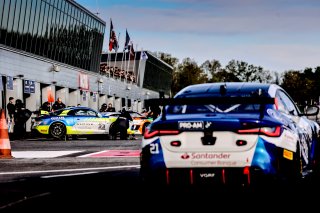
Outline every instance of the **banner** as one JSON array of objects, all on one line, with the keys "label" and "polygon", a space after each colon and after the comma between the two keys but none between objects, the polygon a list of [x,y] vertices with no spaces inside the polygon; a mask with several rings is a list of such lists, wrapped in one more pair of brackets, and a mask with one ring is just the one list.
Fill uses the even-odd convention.
[{"label": "banner", "polygon": [[13,77],[11,76],[7,76],[6,81],[6,86],[7,90],[13,90]]},{"label": "banner", "polygon": [[84,90],[89,90],[89,82],[88,75],[84,73],[81,73],[80,71],[79,76],[79,89]]},{"label": "banner", "polygon": [[24,93],[28,93],[29,95],[30,91],[30,84],[29,80],[24,80]]},{"label": "banner", "polygon": [[29,82],[30,92],[31,93],[35,93],[35,81],[30,80]]},{"label": "banner", "polygon": [[87,97],[87,95],[86,91],[82,91],[82,100],[85,101],[86,101]]}]

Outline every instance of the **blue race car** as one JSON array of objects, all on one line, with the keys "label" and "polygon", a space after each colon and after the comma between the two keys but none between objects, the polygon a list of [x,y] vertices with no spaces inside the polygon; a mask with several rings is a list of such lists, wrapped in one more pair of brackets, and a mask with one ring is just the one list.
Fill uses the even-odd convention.
[{"label": "blue race car", "polygon": [[248,186],[257,180],[268,179],[273,180],[278,178],[293,181],[299,180],[312,172],[319,157],[319,125],[314,121],[308,119],[305,115],[315,115],[319,112],[319,107],[308,107],[308,113],[302,113],[288,94],[284,89],[274,84],[250,83],[213,83],[193,85],[183,89],[172,99],[152,99],[147,101],[148,105],[164,105],[161,116],[148,126],[142,142],[141,163],[141,176],[147,183],[184,184],[210,183],[227,184],[236,184]]},{"label": "blue race car", "polygon": [[61,138],[67,135],[93,135],[104,134],[109,135],[113,122],[118,118],[112,117],[103,116],[99,113],[92,109],[87,107],[69,107],[64,109],[58,110],[36,118],[32,121],[32,125],[31,130],[36,133],[44,135],[49,135],[55,138]]}]

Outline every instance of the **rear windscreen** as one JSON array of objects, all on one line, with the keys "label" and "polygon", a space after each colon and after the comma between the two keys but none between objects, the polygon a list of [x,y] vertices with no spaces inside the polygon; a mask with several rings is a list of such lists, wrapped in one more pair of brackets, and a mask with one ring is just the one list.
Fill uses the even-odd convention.
[{"label": "rear windscreen", "polygon": [[232,104],[234,105],[228,104],[218,104],[216,105],[178,105],[168,106],[167,109],[167,113],[170,114],[187,114],[206,113],[247,113],[258,112],[260,109],[260,104]]}]

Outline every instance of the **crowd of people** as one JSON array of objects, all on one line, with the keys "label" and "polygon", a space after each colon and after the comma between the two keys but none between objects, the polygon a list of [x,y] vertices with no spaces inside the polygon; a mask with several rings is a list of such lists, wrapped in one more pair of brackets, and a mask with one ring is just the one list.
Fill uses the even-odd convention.
[{"label": "crowd of people", "polygon": [[133,71],[126,71],[123,69],[116,67],[118,66],[112,67],[114,66],[109,66],[105,63],[100,65],[100,74],[105,75],[109,77],[124,79],[128,81],[129,82],[136,83],[136,79],[135,75]]}]

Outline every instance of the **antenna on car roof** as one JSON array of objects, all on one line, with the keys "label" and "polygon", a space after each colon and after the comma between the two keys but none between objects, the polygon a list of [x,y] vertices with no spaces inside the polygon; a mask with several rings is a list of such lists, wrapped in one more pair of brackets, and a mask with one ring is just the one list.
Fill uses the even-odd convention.
[{"label": "antenna on car roof", "polygon": [[220,93],[222,96],[226,95],[227,90],[227,86],[225,82],[223,85],[220,85]]}]

